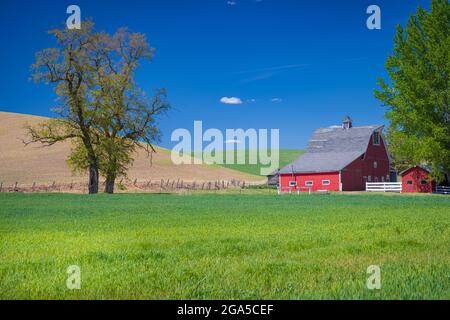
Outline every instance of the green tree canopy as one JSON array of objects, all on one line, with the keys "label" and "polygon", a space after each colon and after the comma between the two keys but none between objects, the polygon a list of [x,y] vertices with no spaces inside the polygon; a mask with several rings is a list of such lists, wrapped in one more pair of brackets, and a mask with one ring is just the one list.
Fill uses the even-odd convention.
[{"label": "green tree canopy", "polygon": [[446,0],[432,0],[430,13],[419,6],[415,15],[410,17],[405,27],[398,26],[394,42],[394,51],[387,59],[386,66],[389,76],[387,80],[379,79],[379,89],[375,91],[375,96],[384,103],[387,108],[386,116],[390,121],[391,125],[389,137],[391,148],[394,158],[401,159],[403,163],[418,164],[427,163],[432,165],[434,177],[442,181],[445,173],[450,177],[450,126],[449,83],[450,63],[449,59],[450,41],[450,3]]},{"label": "green tree canopy", "polygon": [[32,66],[34,81],[52,84],[59,98],[60,106],[54,110],[58,116],[35,127],[28,128],[31,139],[27,143],[38,142],[49,146],[61,141],[70,140],[73,146],[68,162],[74,171],[89,171],[89,193],[98,193],[99,173],[106,178],[105,192],[112,193],[114,189],[114,182],[117,177],[126,175],[126,171],[133,161],[136,148],[143,148],[149,153],[154,151],[152,144],[160,139],[160,132],[157,126],[157,117],[169,109],[170,105],[166,101],[166,90],[157,90],[154,97],[147,97],[134,80],[134,74],[141,61],[152,59],[154,49],[149,46],[144,34],[132,33],[125,29],[120,29],[112,36],[103,32],[94,32],[93,22],[83,22],[81,30],[56,29],[49,32],[56,37],[58,46],[40,51],[36,56],[36,63]]}]

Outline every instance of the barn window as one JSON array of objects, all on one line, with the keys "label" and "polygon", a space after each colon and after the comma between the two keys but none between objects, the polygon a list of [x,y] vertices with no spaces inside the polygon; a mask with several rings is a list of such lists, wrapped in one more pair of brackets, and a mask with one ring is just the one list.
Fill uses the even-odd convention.
[{"label": "barn window", "polygon": [[421,180],[421,185],[424,185],[428,184],[427,180]]},{"label": "barn window", "polygon": [[374,177],[374,181],[377,182],[378,182],[378,177]]},{"label": "barn window", "polygon": [[368,176],[368,182],[371,182],[372,181],[372,177],[370,176]]},{"label": "barn window", "polygon": [[290,181],[289,184],[290,187],[294,187],[297,186],[297,182],[295,181]]},{"label": "barn window", "polygon": [[378,165],[377,161],[374,161],[373,164],[374,169],[377,169]]},{"label": "barn window", "polygon": [[373,137],[373,145],[380,145],[380,133],[378,132],[374,132]]},{"label": "barn window", "polygon": [[305,181],[305,186],[309,187],[313,186],[313,181]]},{"label": "barn window", "polygon": [[381,179],[382,182],[385,182],[384,176],[382,176]]},{"label": "barn window", "polygon": [[330,180],[322,180],[322,185],[327,186],[325,185],[330,185]]},{"label": "barn window", "polygon": [[413,184],[413,181],[411,180],[407,180],[406,184],[411,185]]}]

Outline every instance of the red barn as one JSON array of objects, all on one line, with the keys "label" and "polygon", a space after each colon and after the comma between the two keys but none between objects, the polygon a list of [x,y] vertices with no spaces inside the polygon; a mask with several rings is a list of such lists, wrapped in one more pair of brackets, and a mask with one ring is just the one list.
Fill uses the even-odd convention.
[{"label": "red barn", "polygon": [[432,193],[435,188],[435,182],[429,179],[430,168],[426,166],[415,166],[404,171],[400,173],[402,180],[402,192],[427,193]]},{"label": "red barn", "polygon": [[364,191],[366,182],[389,182],[390,161],[387,149],[382,135],[383,125],[376,125],[353,127],[351,119],[347,116],[341,126],[333,126],[326,128],[317,129],[310,140],[306,152],[295,161],[280,170],[279,183],[281,192],[299,191],[320,191],[324,190],[331,191]]}]

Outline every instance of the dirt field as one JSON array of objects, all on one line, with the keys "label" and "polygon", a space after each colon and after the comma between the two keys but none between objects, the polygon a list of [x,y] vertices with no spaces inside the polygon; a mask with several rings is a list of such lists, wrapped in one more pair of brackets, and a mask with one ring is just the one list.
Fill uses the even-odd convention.
[{"label": "dirt field", "polygon": [[[50,184],[54,182],[63,184],[80,183],[87,181],[87,176],[74,176],[66,164],[67,159],[71,147],[69,142],[55,145],[51,147],[43,147],[39,144],[25,146],[22,142],[25,136],[24,124],[36,124],[47,118],[13,113],[0,112],[0,181],[5,186],[10,186],[18,182],[20,186],[36,184]],[[186,182],[225,181],[237,180],[252,183],[264,181],[263,178],[229,169],[217,166],[197,165],[184,165],[176,166],[172,164],[170,157],[170,151],[157,147],[157,152],[153,157],[153,161],[150,165],[150,159],[141,150],[137,155],[136,159],[128,175],[129,181],[145,183],[149,181],[178,180]]]}]

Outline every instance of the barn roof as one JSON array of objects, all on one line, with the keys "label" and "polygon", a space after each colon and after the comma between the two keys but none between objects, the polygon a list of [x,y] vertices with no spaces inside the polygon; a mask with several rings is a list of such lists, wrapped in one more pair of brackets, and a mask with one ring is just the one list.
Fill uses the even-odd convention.
[{"label": "barn roof", "polygon": [[349,129],[343,129],[342,126],[334,126],[327,128],[321,128],[316,130],[310,140],[307,148],[306,153],[290,164],[280,170],[280,173],[292,173],[292,171],[299,173],[332,172],[341,170],[360,156],[366,152],[372,133],[376,130],[383,128],[382,124],[367,126],[352,127]]},{"label": "barn roof", "polygon": [[404,175],[408,172],[416,168],[419,168],[424,170],[428,172],[429,173],[431,173],[432,169],[431,165],[416,165],[418,166],[414,166],[400,172],[399,175],[403,176]]}]

